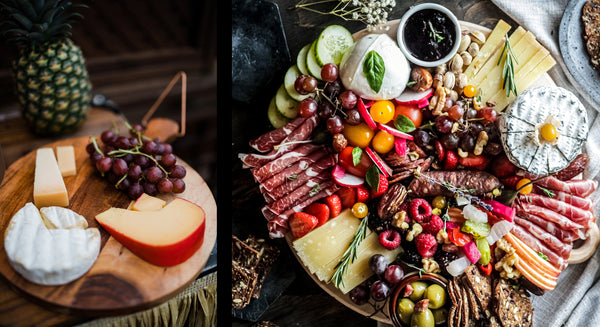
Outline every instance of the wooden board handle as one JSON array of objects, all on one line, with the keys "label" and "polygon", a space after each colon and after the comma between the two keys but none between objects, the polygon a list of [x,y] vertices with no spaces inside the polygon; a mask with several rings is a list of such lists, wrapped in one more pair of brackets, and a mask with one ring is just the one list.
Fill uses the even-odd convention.
[{"label": "wooden board handle", "polygon": [[[144,116],[141,122],[146,129],[145,135],[152,138],[156,137],[167,143],[172,142],[175,138],[184,136],[186,131],[186,104],[187,82],[187,76],[185,72],[179,71],[172,79],[149,110]],[[182,88],[181,93],[181,129],[174,120],[163,118],[156,118],[149,121],[150,118],[155,112],[178,81],[181,79]]]},{"label": "wooden board handle", "polygon": [[572,250],[568,260],[568,264],[577,264],[585,261],[591,257],[594,254],[600,240],[600,232],[598,226],[594,223],[590,229],[589,234],[587,238],[583,244],[579,247]]}]

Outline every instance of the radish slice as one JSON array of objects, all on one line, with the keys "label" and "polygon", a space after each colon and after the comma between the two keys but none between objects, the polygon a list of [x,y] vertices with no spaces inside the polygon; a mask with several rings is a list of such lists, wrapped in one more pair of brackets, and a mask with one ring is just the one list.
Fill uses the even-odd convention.
[{"label": "radish slice", "polygon": [[463,248],[464,252],[470,261],[474,264],[481,258],[481,254],[477,248],[477,247],[474,241],[468,242],[470,243],[465,244]]},{"label": "radish slice", "polygon": [[359,112],[361,115],[363,119],[370,128],[374,130],[378,128],[375,122],[370,115],[361,98],[358,98],[358,100],[357,104]]},{"label": "radish slice", "polygon": [[337,184],[346,187],[356,187],[360,185],[364,184],[364,178],[353,175],[349,173],[346,173],[344,168],[339,165],[336,165],[332,173],[333,177]]},{"label": "radish slice", "polygon": [[422,92],[415,92],[409,89],[405,89],[402,94],[395,99],[398,104],[411,105],[416,104],[419,109],[423,108],[429,105],[429,99],[433,94],[433,87],[427,90]]},{"label": "radish slice", "polygon": [[374,103],[376,101],[370,100],[366,103],[364,103],[365,108],[367,108],[367,109],[371,107]]},{"label": "radish slice", "polygon": [[463,254],[460,254],[462,255],[458,258],[452,261],[447,265],[446,269],[447,269],[448,273],[455,277],[460,275],[472,264],[470,260]]},{"label": "radish slice", "polygon": [[393,172],[393,170],[369,147],[368,147],[364,150],[366,150],[368,156],[372,159],[375,164],[384,175],[387,179]]},{"label": "radish slice", "polygon": [[515,224],[504,220],[502,220],[493,225],[491,228],[490,234],[486,237],[487,242],[488,240],[489,245],[496,244],[494,243],[511,231],[514,225]]},{"label": "radish slice", "polygon": [[447,230],[459,228],[461,227],[457,224],[453,222],[449,221],[447,221],[446,224],[446,228]]},{"label": "radish slice", "polygon": [[484,200],[482,201],[490,205],[491,205],[492,209],[491,211],[502,218],[510,222],[513,222],[513,219],[515,215],[515,211],[513,208],[506,206],[499,202],[494,200]]},{"label": "radish slice", "polygon": [[402,156],[405,156],[407,152],[407,148],[406,139],[400,138],[395,138],[394,145],[395,143],[395,150],[397,153],[398,154]]},{"label": "radish slice", "polygon": [[412,140],[414,139],[412,135],[404,133],[394,128],[384,124],[378,123],[377,126],[379,129],[384,131],[393,136],[406,139],[408,140]]}]

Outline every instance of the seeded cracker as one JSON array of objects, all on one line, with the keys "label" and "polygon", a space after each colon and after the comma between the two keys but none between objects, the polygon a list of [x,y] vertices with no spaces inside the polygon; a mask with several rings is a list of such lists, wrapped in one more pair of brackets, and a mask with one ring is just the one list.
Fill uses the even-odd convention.
[{"label": "seeded cracker", "polygon": [[456,288],[457,300],[457,305],[455,317],[455,326],[463,326],[462,322],[463,320],[463,316],[462,318],[463,313],[463,309],[464,301],[462,301],[462,299],[461,294],[462,294],[458,288]]},{"label": "seeded cracker", "polygon": [[232,262],[232,309],[242,309],[250,303],[253,292],[256,282],[256,273],[242,267],[236,262]]},{"label": "seeded cracker", "polygon": [[455,317],[456,313],[457,305],[452,305],[449,310],[447,319],[448,327],[459,327],[455,325]]},{"label": "seeded cracker", "polygon": [[259,298],[261,289],[265,279],[268,273],[277,259],[279,255],[279,250],[274,246],[270,244],[266,243],[264,239],[257,239],[255,236],[251,235],[247,238],[246,243],[250,247],[258,252],[259,256],[259,260],[257,264],[254,269],[257,275],[258,279],[257,284],[254,290],[252,297],[255,298]]},{"label": "seeded cracker", "polygon": [[260,259],[260,255],[258,251],[249,246],[234,235],[232,235],[232,261],[236,262],[242,267],[244,267],[250,270],[254,270]]},{"label": "seeded cracker", "polygon": [[457,304],[457,298],[455,284],[455,278],[454,278],[448,282],[447,287],[447,292],[454,306],[455,305]]},{"label": "seeded cracker", "polygon": [[464,275],[461,281],[462,281],[463,288],[466,290],[468,302],[469,302],[469,306],[471,309],[472,315],[475,320],[479,320],[480,318],[480,313],[481,309],[478,302],[477,302],[475,294],[471,288],[470,288],[465,280],[465,279]]},{"label": "seeded cracker", "polygon": [[518,290],[513,289],[512,285],[502,278],[498,282],[494,290],[494,294],[496,298],[496,307],[495,309],[502,326],[529,326],[532,320],[533,310],[530,299],[525,294],[522,290],[516,291]]},{"label": "seeded cracker", "polygon": [[491,276],[486,276],[482,275],[476,265],[470,265],[465,271],[465,280],[468,285],[473,291],[477,299],[480,306],[483,311],[488,310],[490,302],[492,297],[492,293]]},{"label": "seeded cracker", "polygon": [[469,326],[471,322],[470,315],[469,305],[468,301],[468,297],[466,291],[464,287],[460,288],[460,289],[462,296],[462,305],[463,309],[462,314],[463,325],[465,326]]}]

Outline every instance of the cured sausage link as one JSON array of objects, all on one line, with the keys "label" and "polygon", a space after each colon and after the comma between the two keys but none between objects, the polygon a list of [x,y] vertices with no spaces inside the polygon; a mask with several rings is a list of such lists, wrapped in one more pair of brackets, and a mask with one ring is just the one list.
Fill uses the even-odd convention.
[{"label": "cured sausage link", "polygon": [[500,181],[494,176],[486,172],[480,171],[471,171],[461,170],[459,171],[438,171],[422,172],[420,177],[415,177],[408,187],[414,197],[425,197],[441,195],[450,196],[454,194],[441,184],[448,184],[458,188],[472,191],[468,194],[479,195],[492,191],[501,186]]}]

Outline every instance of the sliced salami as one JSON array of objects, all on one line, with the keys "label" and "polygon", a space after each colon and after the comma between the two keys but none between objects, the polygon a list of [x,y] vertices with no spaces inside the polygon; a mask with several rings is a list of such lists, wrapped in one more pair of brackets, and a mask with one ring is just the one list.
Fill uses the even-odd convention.
[{"label": "sliced salami", "polygon": [[332,155],[331,157],[327,157],[316,163],[315,163],[314,167],[310,167],[296,177],[295,179],[287,181],[269,193],[271,197],[277,200],[287,195],[294,191],[312,178],[321,175],[325,176],[329,176],[331,173],[329,169],[335,165],[335,159]]},{"label": "sliced salami", "polygon": [[273,150],[273,146],[279,144],[306,120],[306,118],[298,117],[287,124],[279,128],[268,132],[249,142],[250,146],[259,152],[264,153],[268,152]]},{"label": "sliced salami", "polygon": [[556,199],[532,193],[532,194],[518,196],[522,202],[528,202],[549,209],[558,213],[583,226],[588,227],[590,222],[592,222],[594,218],[593,214],[589,211],[581,209],[577,207]]},{"label": "sliced salami", "polygon": [[572,231],[563,229],[559,227],[554,223],[546,220],[538,216],[531,214],[520,209],[517,209],[517,216],[521,218],[521,220],[525,220],[530,222],[545,230],[547,232],[553,235],[558,239],[565,243],[574,242],[580,238],[578,234]]},{"label": "sliced salami", "polygon": [[315,151],[321,150],[324,148],[321,146],[312,144],[303,144],[293,150],[278,158],[266,164],[259,168],[256,168],[252,170],[253,175],[256,181],[261,182],[261,183],[284,169],[302,159]]},{"label": "sliced salami", "polygon": [[537,253],[541,253],[548,257],[548,262],[558,269],[562,271],[567,267],[567,261],[563,258],[551,250],[540,241],[518,224],[515,224],[511,232],[512,234],[534,250]]},{"label": "sliced salami", "polygon": [[266,206],[276,214],[281,214],[281,213],[299,203],[301,198],[307,194],[312,195],[316,195],[321,189],[321,182],[326,180],[331,179],[331,175],[327,172],[322,172],[316,176],[311,178],[303,185],[297,188],[290,193],[280,198],[276,201]]},{"label": "sliced salami", "polygon": [[562,181],[554,177],[550,176],[545,178],[544,178],[537,181],[536,184],[549,189],[563,192],[581,197],[586,197],[592,193],[597,187],[598,183],[596,180],[576,180]]},{"label": "sliced salami", "polygon": [[547,246],[549,249],[553,251],[564,259],[568,259],[572,248],[572,243],[564,243],[560,240],[540,227],[531,222],[526,219],[521,218],[517,216],[515,218],[515,223],[520,226]]},{"label": "sliced salami", "polygon": [[[588,198],[584,198],[573,195],[560,191],[552,191],[552,198],[572,205],[584,210],[590,210],[593,206],[593,201]],[[543,190],[538,187],[540,186],[534,185],[534,190],[537,194],[544,195],[548,195]]]},{"label": "sliced salami", "polygon": [[267,191],[271,192],[282,184],[286,184],[290,181],[296,181],[300,176],[298,176],[302,174],[314,164],[327,155],[327,153],[326,150],[316,151],[298,161],[291,166],[270,177],[269,179],[265,180],[262,184]]}]

